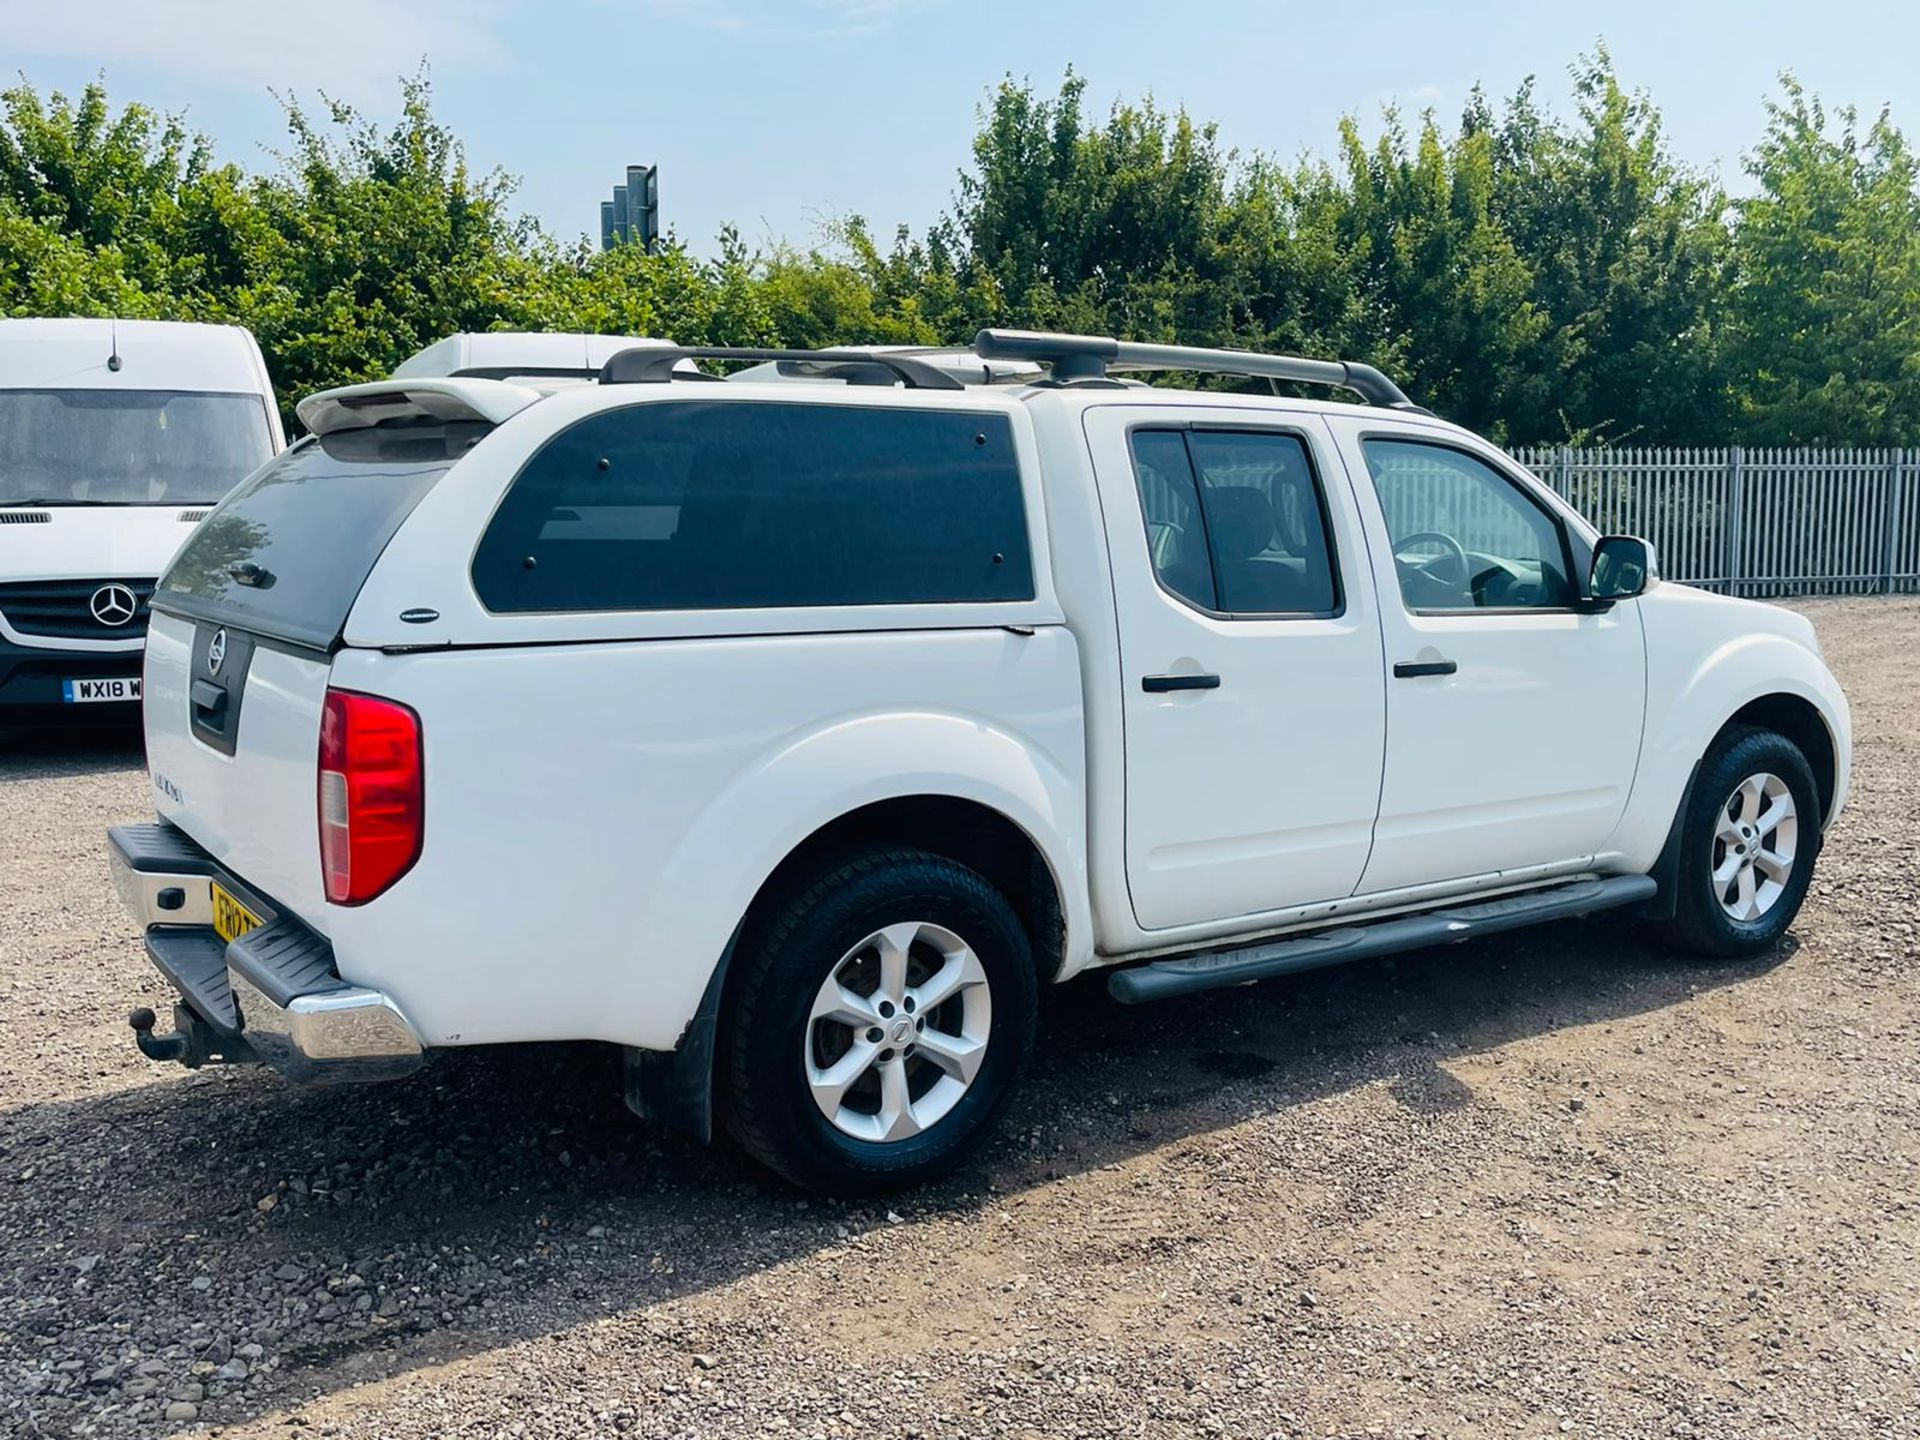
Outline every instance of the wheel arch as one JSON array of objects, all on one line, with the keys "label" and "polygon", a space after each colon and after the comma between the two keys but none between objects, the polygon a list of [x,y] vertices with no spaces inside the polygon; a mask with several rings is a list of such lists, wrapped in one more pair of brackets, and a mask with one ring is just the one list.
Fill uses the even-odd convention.
[{"label": "wheel arch", "polygon": [[1080,751],[1058,756],[1023,732],[970,714],[890,711],[833,718],[802,734],[783,737],[704,804],[659,871],[643,879],[634,920],[652,963],[640,966],[613,1005],[646,1025],[623,1026],[637,1043],[668,1049],[687,1023],[724,947],[780,865],[824,830],[867,823],[845,818],[884,804],[874,815],[897,817],[930,802],[972,802],[1014,827],[1043,856],[1062,906],[1065,928],[1063,975],[1090,958],[1092,945],[1085,856],[1085,789]]},{"label": "wheel arch", "polygon": [[793,846],[761,883],[726,944],[679,1046],[671,1053],[626,1049],[626,1098],[630,1109],[708,1142],[713,1133],[717,1041],[733,972],[732,957],[783,896],[810,871],[860,849],[905,846],[944,856],[978,872],[1008,899],[1026,932],[1040,980],[1057,979],[1067,962],[1068,920],[1060,879],[1042,847],[1028,831],[1002,812],[979,801],[950,794],[918,793],[869,802],[825,822]]},{"label": "wheel arch", "polygon": [[1657,895],[1635,912],[1648,919],[1667,920],[1674,914],[1683,832],[1701,765],[1731,729],[1750,727],[1779,733],[1800,748],[1812,771],[1822,813],[1822,830],[1833,817],[1838,798],[1836,788],[1839,778],[1839,746],[1827,715],[1803,693],[1776,690],[1761,694],[1738,706],[1709,736],[1692,759],[1660,851],[1649,872],[1660,883]]},{"label": "wheel arch", "polygon": [[[1810,641],[1785,632],[1783,621],[1762,606],[1689,592],[1676,585],[1674,616],[1655,610],[1648,614],[1647,709],[1640,761],[1627,806],[1603,854],[1606,864],[1630,872],[1649,872],[1671,835],[1671,828],[1699,762],[1729,725],[1754,724],[1779,731],[1800,745],[1817,777],[1824,821],[1830,825],[1846,804],[1851,753],[1851,715],[1844,692]],[[1775,628],[1760,628],[1765,620],[1776,620]]]},{"label": "wheel arch", "polygon": [[1028,936],[1040,980],[1057,979],[1066,962],[1066,913],[1060,879],[1042,847],[1024,827],[990,804],[953,794],[915,793],[866,803],[823,824],[790,849],[761,885],[742,920],[742,934],[751,934],[764,908],[786,890],[792,880],[837,856],[859,849],[895,846],[923,850],[955,861],[979,873],[1008,899]]},{"label": "wheel arch", "polygon": [[[1005,893],[1030,936],[1041,980],[1062,978],[1084,965],[1092,953],[1092,923],[1087,892],[1083,780],[1028,742],[971,716],[864,716],[824,728],[756,766],[710,809],[659,883],[647,926],[654,941],[698,967],[682,972],[698,985],[679,1012],[687,1019],[672,1050],[628,1047],[627,1099],[634,1110],[705,1138],[712,1133],[713,1051],[734,953],[764,909],[798,871],[856,845],[891,844],[928,850],[975,868]],[[769,810],[783,818],[783,836],[766,823]]]},{"label": "wheel arch", "polygon": [[1837,767],[1837,744],[1824,714],[1803,695],[1787,692],[1773,692],[1756,698],[1741,706],[1720,728],[1708,748],[1735,726],[1746,726],[1773,731],[1793,742],[1802,752],[1812,769],[1820,802],[1823,826],[1831,819],[1836,795]]}]

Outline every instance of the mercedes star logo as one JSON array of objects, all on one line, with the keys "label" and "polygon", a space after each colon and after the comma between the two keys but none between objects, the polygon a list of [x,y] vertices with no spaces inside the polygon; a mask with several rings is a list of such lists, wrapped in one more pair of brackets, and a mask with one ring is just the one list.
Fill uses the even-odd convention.
[{"label": "mercedes star logo", "polygon": [[227,633],[224,627],[215,631],[210,641],[206,655],[206,662],[209,674],[214,676],[218,675],[224,662],[227,649]]},{"label": "mercedes star logo", "polygon": [[133,591],[123,584],[109,583],[98,588],[92,593],[89,602],[90,613],[102,626],[119,627],[128,623],[136,616],[138,603]]}]

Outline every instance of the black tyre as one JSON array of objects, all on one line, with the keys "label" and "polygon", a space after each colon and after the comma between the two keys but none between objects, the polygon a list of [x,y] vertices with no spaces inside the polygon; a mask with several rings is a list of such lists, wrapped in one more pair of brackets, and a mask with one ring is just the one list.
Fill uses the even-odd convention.
[{"label": "black tyre", "polygon": [[747,1153],[797,1185],[825,1194],[856,1195],[909,1186],[936,1176],[956,1163],[998,1116],[1032,1051],[1037,1015],[1037,978],[1026,934],[1007,900],[977,873],[949,859],[911,849],[861,852],[824,865],[788,888],[744,940],[730,982],[720,1041],[728,1127]]},{"label": "black tyre", "polygon": [[1714,957],[1739,957],[1763,952],[1776,944],[1793,921],[1805,897],[1821,841],[1820,796],[1803,751],[1779,733],[1748,727],[1731,727],[1718,738],[1701,765],[1682,825],[1673,918],[1654,927],[1658,939],[1680,951]]}]

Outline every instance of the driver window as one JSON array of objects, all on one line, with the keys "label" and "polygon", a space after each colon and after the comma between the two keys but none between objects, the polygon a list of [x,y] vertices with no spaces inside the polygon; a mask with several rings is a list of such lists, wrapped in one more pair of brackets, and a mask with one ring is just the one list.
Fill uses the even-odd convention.
[{"label": "driver window", "polygon": [[1559,525],[1496,470],[1473,456],[1444,446],[1411,441],[1371,439],[1362,444],[1388,526],[1402,597],[1409,611],[1535,608],[1566,608],[1574,599]]}]

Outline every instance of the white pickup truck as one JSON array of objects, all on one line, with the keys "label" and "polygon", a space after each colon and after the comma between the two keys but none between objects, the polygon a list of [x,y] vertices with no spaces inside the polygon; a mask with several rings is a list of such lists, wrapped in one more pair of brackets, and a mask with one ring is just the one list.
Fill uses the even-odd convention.
[{"label": "white pickup truck", "polygon": [[[158,823],[112,831],[114,872],[155,963],[180,993],[170,1034],[136,1011],[142,1049],[184,1063],[259,1060],[298,1080],[390,1078],[448,1047],[578,1039],[625,1046],[630,1104],[704,1136],[719,1122],[753,1155],[800,1186],[851,1193],[918,1181],[956,1160],[994,1118],[1034,1047],[1038,986],[1102,968],[1120,1000],[1142,1001],[1624,906],[1689,952],[1730,956],[1770,947],[1794,917],[1848,782],[1849,710],[1805,618],[1659,580],[1644,542],[1600,535],[1494,446],[1417,408],[1381,373],[1355,364],[987,330],[970,352],[628,350],[609,359],[598,383],[545,394],[497,379],[404,377],[317,394],[297,407],[312,435],[255,473],[195,533],[153,595],[144,715]],[[1132,374],[1174,369],[1355,391],[1366,404],[1142,385]],[[684,361],[762,362],[744,383],[697,372]]]}]

